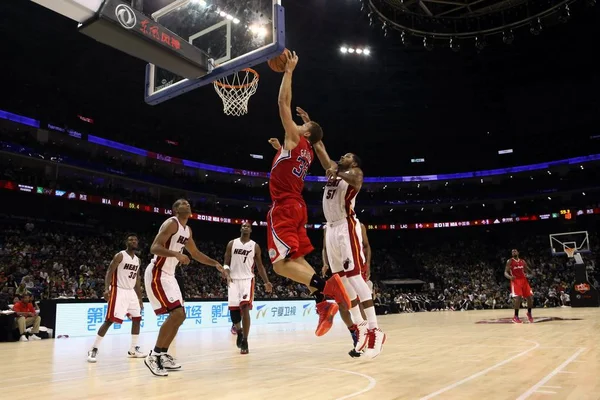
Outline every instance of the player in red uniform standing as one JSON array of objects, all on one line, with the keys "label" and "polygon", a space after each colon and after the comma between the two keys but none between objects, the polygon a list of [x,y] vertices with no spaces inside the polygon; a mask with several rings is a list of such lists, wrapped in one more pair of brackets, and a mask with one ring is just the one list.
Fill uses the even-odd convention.
[{"label": "player in red uniform standing", "polygon": [[519,253],[517,249],[512,249],[512,258],[507,261],[504,276],[511,280],[511,295],[514,299],[514,312],[513,323],[522,323],[518,315],[520,307],[522,302],[522,298],[526,298],[528,310],[527,317],[530,323],[533,323],[532,311],[533,303],[533,292],[526,277],[525,273],[531,274],[531,271],[525,260],[519,258]]},{"label": "player in red uniform standing", "polygon": [[318,123],[312,121],[299,126],[293,120],[291,108],[292,91],[291,86],[293,72],[298,62],[298,56],[286,50],[287,61],[278,99],[280,117],[285,131],[284,145],[279,148],[273,161],[269,184],[272,205],[267,217],[269,257],[277,274],[307,286],[317,300],[316,310],[319,315],[319,321],[315,334],[321,336],[328,332],[333,323],[333,318],[339,308],[337,304],[325,301],[325,295],[350,308],[350,300],[343,286],[340,277],[335,275],[325,282],[303,257],[314,250],[305,228],[308,218],[307,207],[302,195],[305,177],[314,158],[313,145],[322,140],[323,132]]}]

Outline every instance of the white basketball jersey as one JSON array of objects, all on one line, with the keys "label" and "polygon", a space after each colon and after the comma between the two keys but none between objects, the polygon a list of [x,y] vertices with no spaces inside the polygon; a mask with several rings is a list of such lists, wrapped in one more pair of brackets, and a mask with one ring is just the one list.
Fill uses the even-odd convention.
[{"label": "white basketball jersey", "polygon": [[255,263],[254,259],[255,255],[255,249],[256,243],[251,240],[246,243],[242,243],[241,239],[237,238],[233,240],[230,269],[230,275],[232,279],[248,279],[254,277],[254,271]]},{"label": "white basketball jersey", "polygon": [[[175,252],[182,253],[185,246],[190,236],[190,231],[187,226],[183,227],[177,219],[176,217],[171,217],[164,222],[161,228],[172,220],[173,220],[177,223],[178,229],[176,233],[169,238],[165,245],[166,248]],[[155,255],[152,260],[150,265],[162,268],[162,272],[163,272],[169,275],[174,275],[177,266],[180,262],[174,257],[164,257]]]},{"label": "white basketball jersey", "polygon": [[328,223],[337,222],[355,214],[354,209],[355,201],[358,191],[342,179],[338,177],[335,179],[330,179],[326,184],[322,201],[324,215]]},{"label": "white basketball jersey", "polygon": [[111,286],[114,287],[118,287],[124,289],[134,289],[137,279],[137,275],[139,271],[140,263],[139,259],[135,254],[132,258],[126,251],[121,251],[122,256],[122,260],[117,267],[113,276]]}]

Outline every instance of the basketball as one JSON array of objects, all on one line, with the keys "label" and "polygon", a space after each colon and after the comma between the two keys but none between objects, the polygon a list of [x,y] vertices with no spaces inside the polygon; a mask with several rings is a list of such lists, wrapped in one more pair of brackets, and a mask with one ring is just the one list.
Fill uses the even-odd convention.
[{"label": "basketball", "polygon": [[271,69],[276,72],[281,73],[285,72],[285,68],[287,61],[287,53],[290,50],[286,49],[278,56],[268,60],[268,64]]}]

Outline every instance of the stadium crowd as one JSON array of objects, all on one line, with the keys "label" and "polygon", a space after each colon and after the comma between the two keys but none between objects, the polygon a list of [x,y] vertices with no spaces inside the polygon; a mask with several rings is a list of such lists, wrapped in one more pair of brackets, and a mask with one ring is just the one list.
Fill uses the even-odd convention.
[{"label": "stadium crowd", "polygon": [[[381,313],[502,308],[510,307],[508,281],[503,276],[504,264],[508,256],[506,245],[499,246],[492,240],[457,240],[435,244],[420,240],[409,241],[403,248],[381,248],[374,245],[372,265],[372,279],[375,284],[376,302]],[[121,249],[126,232],[114,232],[64,225],[38,226],[34,221],[4,226],[0,235],[0,299],[8,303],[16,302],[18,297],[30,292],[34,299],[59,298],[97,299],[102,296],[106,269],[113,255]],[[547,236],[534,236],[518,245],[535,272],[530,279],[534,290],[536,307],[569,305],[570,284],[573,280],[573,269],[566,257],[551,257],[547,249]],[[187,298],[226,298],[226,284],[214,269],[191,264],[179,270],[179,278]],[[305,298],[309,296],[305,288],[273,273],[263,250],[264,263],[274,288],[273,294],[266,294],[259,278],[256,289],[256,298]],[[226,243],[232,237],[223,237],[221,241],[197,241],[199,248],[211,257],[222,260]],[[139,253],[143,269],[150,260],[149,248],[155,232],[139,233],[140,244]],[[587,260],[590,280],[597,288],[600,277],[594,261],[590,256]],[[398,277],[419,279],[422,283],[399,286],[389,280]],[[309,257],[309,261],[318,270],[321,265],[320,252],[317,248]],[[256,239],[260,244],[262,232],[256,232]],[[597,244],[596,237],[589,240]]]}]

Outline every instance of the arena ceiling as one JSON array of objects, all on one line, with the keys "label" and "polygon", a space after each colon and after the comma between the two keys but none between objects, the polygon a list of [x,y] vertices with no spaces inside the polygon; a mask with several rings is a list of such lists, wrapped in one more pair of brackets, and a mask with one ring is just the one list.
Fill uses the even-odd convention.
[{"label": "arena ceiling", "polygon": [[[334,157],[350,150],[362,155],[368,175],[391,175],[462,171],[525,163],[597,152],[600,141],[588,139],[597,134],[600,82],[594,57],[600,35],[600,7],[591,7],[573,16],[569,22],[548,28],[536,37],[525,31],[516,32],[513,45],[491,42],[482,52],[465,43],[459,53],[439,46],[430,52],[419,46],[405,48],[397,35],[384,38],[381,29],[372,29],[358,1],[286,1],[287,45],[298,52],[300,60],[294,81],[293,104],[302,106],[324,127],[326,145]],[[271,151],[266,139],[283,134],[277,112],[277,93],[281,77],[263,65],[257,68],[261,75],[258,91],[250,101],[250,115],[238,119],[222,115],[221,102],[210,85],[158,106],[148,106],[143,101],[144,62],[123,55],[78,33],[75,23],[29,2],[7,0],[0,2],[0,31],[6,40],[0,70],[2,81],[0,108],[56,123],[69,124],[96,134],[155,151],[211,163],[268,171]],[[341,45],[370,47],[370,57],[345,56],[338,51]],[[514,148],[513,156],[497,156],[497,150]],[[77,115],[94,118],[94,125],[82,124]],[[425,164],[410,164],[410,158],[425,158]],[[266,155],[264,161],[250,158],[249,153]],[[166,139],[180,143],[177,147],[166,144]]]}]

